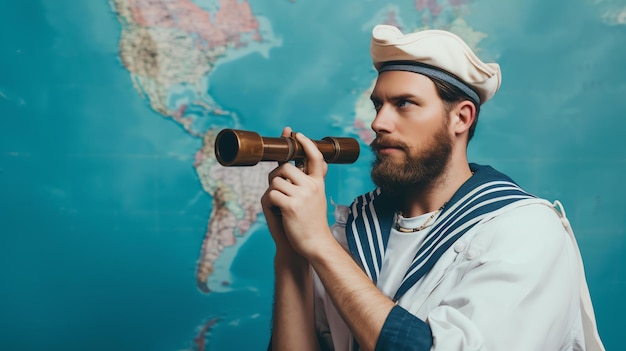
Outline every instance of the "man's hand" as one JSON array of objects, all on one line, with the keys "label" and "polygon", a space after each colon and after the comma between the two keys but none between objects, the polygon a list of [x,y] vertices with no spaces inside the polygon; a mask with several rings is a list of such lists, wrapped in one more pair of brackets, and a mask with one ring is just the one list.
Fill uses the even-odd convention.
[{"label": "man's hand", "polygon": [[314,142],[298,132],[296,139],[302,146],[306,155],[304,171],[289,163],[285,163],[270,173],[270,186],[265,196],[265,201],[279,208],[282,216],[282,226],[290,244],[297,252],[306,257],[323,248],[325,239],[332,239],[327,218],[327,203],[324,180],[327,170],[327,165]]},{"label": "man's hand", "polygon": [[[270,186],[267,189],[261,199],[262,208],[270,231],[275,242],[278,254],[285,252],[287,253],[293,250],[290,245],[284,232],[284,228],[282,222],[282,217],[280,209],[271,202],[268,195],[272,190],[271,184],[276,174],[277,170],[281,167],[280,165],[268,175],[268,182]],[[282,132],[281,137],[289,137],[292,131],[290,127],[285,127]]]}]

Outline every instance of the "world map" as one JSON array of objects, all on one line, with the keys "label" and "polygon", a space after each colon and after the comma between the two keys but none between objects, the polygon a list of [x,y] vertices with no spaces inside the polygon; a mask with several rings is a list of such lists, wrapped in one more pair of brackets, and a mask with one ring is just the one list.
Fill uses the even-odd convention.
[{"label": "world map", "polygon": [[[119,50],[121,61],[128,70],[137,92],[149,102],[151,108],[179,125],[191,137],[202,138],[202,146],[197,152],[193,163],[203,190],[211,196],[213,204],[197,263],[196,274],[197,287],[205,294],[213,290],[224,291],[230,284],[231,278],[228,269],[216,270],[217,261],[221,261],[223,268],[231,267],[228,259],[221,256],[224,251],[236,251],[250,235],[251,228],[261,214],[260,198],[266,186],[267,173],[276,165],[263,163],[255,167],[225,168],[216,163],[213,146],[217,129],[227,127],[246,128],[236,112],[222,107],[209,91],[214,70],[219,66],[258,52],[266,59],[270,59],[270,49],[284,45],[271,28],[271,19],[254,14],[248,1],[229,0],[209,1],[174,0],[114,0],[112,4],[122,27]],[[488,34],[474,30],[466,21],[464,14],[468,12],[468,2],[463,0],[438,1],[434,0],[416,0],[410,17],[395,4],[384,5],[362,24],[365,30],[376,23],[391,24],[408,31],[423,28],[436,27],[452,31],[463,37],[474,50],[481,51],[480,43]],[[333,124],[341,129],[342,133],[355,135],[367,146],[374,136],[369,126],[373,117],[369,96],[373,85],[356,92],[352,113],[333,116]],[[605,22],[626,23],[626,13],[606,10],[603,15]],[[421,21],[410,23],[405,22],[411,17],[418,17]],[[359,6],[353,3],[347,14]]]},{"label": "world map", "polygon": [[[626,234],[625,186],[620,176],[626,169],[621,132],[626,124],[619,112],[626,108],[626,73],[619,68],[626,59],[626,0],[576,0],[566,6],[557,1],[440,0],[364,1],[240,0],[115,0],[78,3],[69,0],[14,2],[3,15],[4,50],[0,60],[0,123],[0,231],[0,266],[11,268],[0,275],[0,350],[244,350],[265,349],[269,338],[273,289],[273,245],[259,202],[275,163],[263,162],[251,167],[222,167],[213,155],[216,133],[225,128],[251,130],[265,136],[278,136],[285,125],[316,140],[330,135],[357,138],[362,156],[352,165],[329,165],[326,190],[330,203],[345,204],[372,188],[368,147],[374,136],[370,128],[374,115],[370,95],[376,76],[369,57],[370,32],[376,24],[393,24],[405,32],[431,28],[450,30],[465,39],[484,61],[501,63],[504,84],[495,98],[483,107],[476,135],[470,146],[470,160],[503,170],[536,195],[563,202],[579,239],[606,349],[621,345],[621,325],[612,315],[626,314],[626,304],[613,304],[625,289],[623,250]],[[332,223],[334,207],[330,204],[328,218]]]}]

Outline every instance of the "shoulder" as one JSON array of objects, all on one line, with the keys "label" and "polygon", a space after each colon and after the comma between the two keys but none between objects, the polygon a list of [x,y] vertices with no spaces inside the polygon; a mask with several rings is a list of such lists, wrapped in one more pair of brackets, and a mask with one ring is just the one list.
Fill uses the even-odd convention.
[{"label": "shoulder", "polygon": [[535,199],[523,200],[503,208],[503,211],[486,222],[484,227],[489,229],[517,233],[515,232],[522,232],[527,234],[523,235],[528,238],[533,235],[532,233],[550,232],[555,231],[561,233],[565,231],[561,218],[553,206],[545,200]]},{"label": "shoulder", "polygon": [[561,218],[551,204],[544,200],[536,200],[532,201],[520,201],[504,208],[502,212],[478,226],[473,242],[483,247],[495,252],[501,251],[511,256],[520,255],[526,256],[531,252],[537,255],[545,255],[549,256],[557,254],[570,245],[569,237]]}]

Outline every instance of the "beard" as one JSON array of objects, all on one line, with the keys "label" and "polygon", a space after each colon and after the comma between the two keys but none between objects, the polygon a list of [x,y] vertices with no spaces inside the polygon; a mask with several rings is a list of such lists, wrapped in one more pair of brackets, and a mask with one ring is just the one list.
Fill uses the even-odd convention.
[{"label": "beard", "polygon": [[[402,197],[425,188],[439,179],[444,172],[452,151],[452,139],[447,133],[447,125],[444,124],[422,150],[415,152],[410,152],[410,147],[406,143],[378,137],[372,142],[370,146],[375,156],[372,166],[371,176],[373,181],[382,191],[394,196]],[[405,152],[406,160],[402,161],[396,161],[391,157],[379,154],[377,150],[382,145],[391,146],[399,148]]]}]

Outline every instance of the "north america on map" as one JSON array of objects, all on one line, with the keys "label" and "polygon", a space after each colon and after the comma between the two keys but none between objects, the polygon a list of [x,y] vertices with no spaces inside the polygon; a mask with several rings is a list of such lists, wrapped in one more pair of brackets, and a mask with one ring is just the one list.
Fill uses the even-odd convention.
[{"label": "north america on map", "polygon": [[[215,66],[253,52],[266,53],[269,47],[280,45],[271,35],[271,29],[262,27],[247,1],[223,0],[215,3],[213,8],[206,9],[189,0],[114,0],[112,4],[122,26],[119,53],[122,64],[130,72],[132,81],[138,93],[147,100],[151,108],[163,116],[170,118],[193,138],[201,138],[203,146],[196,152],[194,165],[203,189],[213,198],[213,210],[208,216],[207,230],[198,259],[196,277],[198,288],[204,292],[209,292],[208,278],[213,274],[215,262],[225,248],[245,239],[250,225],[255,222],[261,210],[259,200],[267,181],[266,175],[271,166],[263,163],[251,168],[234,168],[226,170],[216,162],[213,153],[214,134],[210,131],[221,127],[216,121],[228,121],[228,127],[237,127],[239,123],[237,114],[222,109],[207,92],[209,78]],[[217,278],[227,284],[228,277]],[[270,34],[269,38],[261,36],[264,31]]]}]

